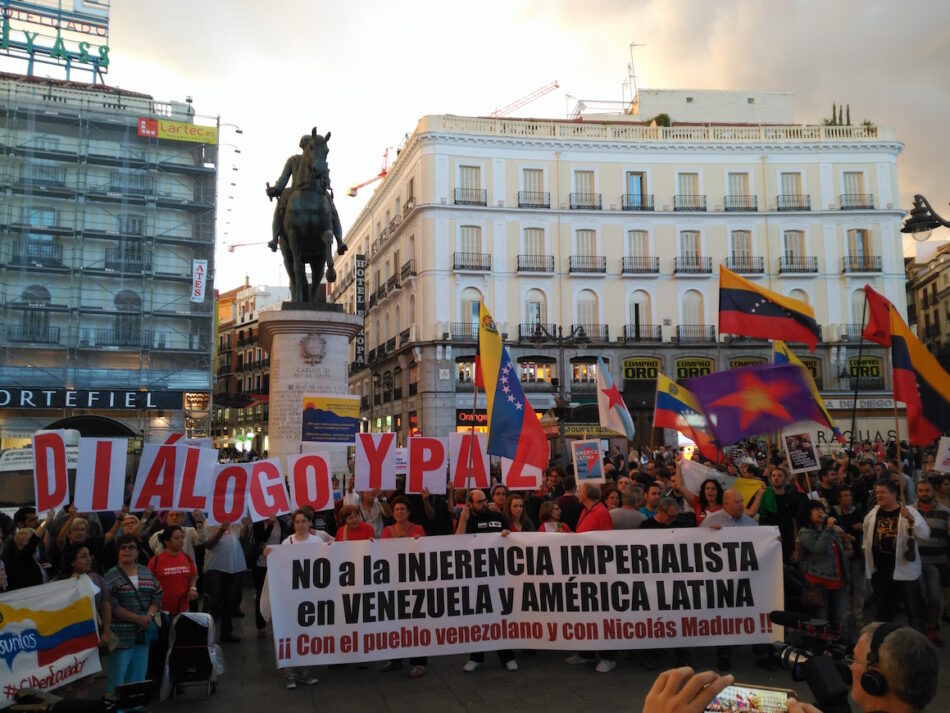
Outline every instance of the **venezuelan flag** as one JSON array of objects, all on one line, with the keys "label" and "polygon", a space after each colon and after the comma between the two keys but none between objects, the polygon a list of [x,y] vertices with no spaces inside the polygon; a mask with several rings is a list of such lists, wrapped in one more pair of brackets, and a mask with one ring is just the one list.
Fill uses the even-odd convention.
[{"label": "venezuelan flag", "polygon": [[821,413],[823,418],[822,422],[832,430],[834,438],[844,444],[844,438],[840,431],[835,425],[831,416],[824,404],[812,375],[804,365],[790,350],[786,343],[777,339],[773,343],[773,364],[791,363],[802,368],[806,376],[806,380],[813,398]]},{"label": "venezuelan flag", "polygon": [[7,605],[0,605],[0,615],[5,626],[20,622],[32,622],[35,627],[37,660],[39,666],[45,666],[65,656],[96,648],[98,644],[98,637],[94,613],[90,600],[86,598],[82,598],[62,608],[53,610],[14,608]]},{"label": "venezuelan flag", "polygon": [[508,351],[504,348],[501,337],[490,314],[483,304],[479,305],[478,372],[486,394],[488,426],[487,453],[511,459],[519,474],[523,465],[529,465],[542,470],[546,467],[549,459],[549,450],[546,437],[534,410],[525,397],[517,370],[512,365]]},{"label": "venezuelan flag", "polygon": [[806,343],[813,352],[820,337],[820,329],[815,319],[814,310],[806,303],[773,292],[739,276],[726,268],[720,267],[719,313],[719,331],[728,333],[767,339],[778,339]]},{"label": "venezuelan flag", "polygon": [[929,445],[944,433],[950,432],[950,375],[942,368],[937,360],[913,334],[893,306],[889,304],[890,318],[890,332],[894,395],[895,400],[905,403],[907,411],[909,439],[910,445]]},{"label": "venezuelan flag", "polygon": [[707,459],[717,461],[721,460],[721,453],[708,432],[708,424],[692,393],[663,374],[658,373],[654,418],[654,428],[668,428],[678,431],[694,442],[702,455]]}]

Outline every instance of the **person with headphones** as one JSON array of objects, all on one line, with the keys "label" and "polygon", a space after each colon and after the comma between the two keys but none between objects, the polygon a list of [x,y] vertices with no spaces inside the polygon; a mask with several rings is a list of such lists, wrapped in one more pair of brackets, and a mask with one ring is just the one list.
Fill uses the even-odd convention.
[{"label": "person with headphones", "polygon": [[861,632],[852,657],[848,661],[852,674],[852,697],[864,713],[917,713],[932,701],[936,694],[939,663],[936,650],[927,637],[910,627],[889,623],[875,622],[865,627]]}]

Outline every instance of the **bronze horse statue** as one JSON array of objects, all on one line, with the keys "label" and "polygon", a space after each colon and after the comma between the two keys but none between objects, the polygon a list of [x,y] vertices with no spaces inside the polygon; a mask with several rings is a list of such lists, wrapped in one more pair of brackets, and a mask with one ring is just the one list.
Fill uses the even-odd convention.
[{"label": "bronze horse statue", "polygon": [[[329,132],[324,136],[319,135],[314,127],[299,159],[294,175],[294,186],[288,197],[282,220],[281,247],[290,280],[291,298],[293,302],[318,303],[319,285],[325,273],[329,283],[335,282],[336,276],[332,256],[333,226],[333,212],[332,199],[326,190],[329,180],[327,161]],[[306,268],[307,263],[311,269],[311,284],[307,281]]]}]

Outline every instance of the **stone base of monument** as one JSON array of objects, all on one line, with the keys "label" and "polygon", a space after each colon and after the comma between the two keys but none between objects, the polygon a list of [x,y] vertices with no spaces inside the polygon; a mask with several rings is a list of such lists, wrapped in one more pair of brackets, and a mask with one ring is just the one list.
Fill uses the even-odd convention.
[{"label": "stone base of monument", "polygon": [[[363,317],[344,313],[341,305],[312,303],[304,304],[284,302],[279,310],[261,312],[259,316],[259,342],[270,354],[269,412],[268,423],[268,457],[281,456],[282,469],[287,473],[287,465],[283,456],[301,453],[303,397],[307,395],[348,395],[349,357],[348,343],[363,329]],[[341,452],[345,467],[345,447],[330,448],[335,467],[339,462]]]}]

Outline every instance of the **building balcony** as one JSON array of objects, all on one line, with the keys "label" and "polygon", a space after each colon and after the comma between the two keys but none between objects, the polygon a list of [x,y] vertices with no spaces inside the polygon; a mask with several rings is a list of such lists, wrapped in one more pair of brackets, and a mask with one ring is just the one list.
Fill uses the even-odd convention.
[{"label": "building balcony", "polygon": [[395,292],[401,288],[399,276],[393,275],[387,279],[386,288],[388,293]]},{"label": "building balcony", "polygon": [[754,212],[758,210],[756,195],[731,194],[724,196],[724,210],[727,212]]},{"label": "building balcony", "polygon": [[843,324],[841,331],[841,341],[856,342],[860,341],[865,327],[864,325],[852,323],[850,324]]},{"label": "building balcony", "polygon": [[778,211],[811,211],[810,195],[794,194],[778,194],[776,203]]},{"label": "building balcony", "polygon": [[569,258],[569,273],[597,273],[606,274],[606,256],[583,256],[571,255]]},{"label": "building balcony", "polygon": [[550,208],[550,192],[522,191],[518,191],[518,208]]},{"label": "building balcony", "polygon": [[654,196],[651,194],[623,194],[621,197],[622,210],[627,211],[654,211]]},{"label": "building balcony", "polygon": [[137,349],[148,348],[153,344],[153,334],[152,330],[132,329],[93,329],[81,336],[81,346],[96,347],[116,347]]},{"label": "building balcony", "polygon": [[744,335],[736,335],[730,334],[726,336],[726,343],[730,345],[757,344],[763,344],[769,341],[765,338],[755,337]]},{"label": "building balcony", "polygon": [[626,256],[622,258],[621,269],[621,274],[659,274],[659,257],[630,256]]},{"label": "building balcony", "polygon": [[873,194],[840,194],[840,210],[869,210],[874,208],[874,201]]},{"label": "building balcony", "polygon": [[370,399],[368,395],[364,395],[360,397],[360,405],[361,411],[365,411],[369,409],[370,405]]},{"label": "building balcony", "polygon": [[594,323],[580,323],[571,325],[571,334],[575,342],[582,342],[586,340],[591,342],[600,343],[604,343],[609,342],[609,325]]},{"label": "building balcony", "polygon": [[39,267],[62,267],[63,249],[62,245],[44,241],[27,240],[26,242],[21,241],[13,242],[12,249],[11,264],[32,265]]},{"label": "building balcony", "polygon": [[404,221],[408,216],[415,208],[415,204],[414,197],[409,197],[403,205],[402,208],[402,215]]},{"label": "building balcony", "polygon": [[450,323],[450,336],[452,341],[477,341],[478,337],[478,325],[471,322]]},{"label": "building balcony", "polygon": [[386,353],[391,353],[395,352],[397,344],[397,337],[392,337],[387,340],[385,344]]},{"label": "building balcony", "polygon": [[662,329],[661,325],[638,324],[625,324],[623,339],[624,343],[649,342],[662,342]]},{"label": "building balcony", "polygon": [[556,340],[557,324],[544,324],[536,322],[519,324],[518,335],[519,341],[535,340],[540,342]]},{"label": "building balcony", "polygon": [[401,280],[405,280],[411,277],[416,277],[416,263],[415,259],[409,259],[401,266],[400,275]]},{"label": "building balcony", "polygon": [[602,195],[599,193],[576,193],[572,192],[570,195],[570,210],[602,210]]},{"label": "building balcony", "polygon": [[375,293],[377,303],[381,302],[387,294],[387,288],[385,284],[381,284],[377,289]]},{"label": "building balcony", "polygon": [[121,272],[146,272],[151,270],[151,256],[144,254],[131,254],[118,248],[110,248],[106,250],[105,265],[105,269]]},{"label": "building balcony", "polygon": [[674,196],[674,211],[706,211],[706,195],[697,195],[679,194]]},{"label": "building balcony", "polygon": [[779,274],[790,273],[818,273],[818,262],[816,256],[784,256],[779,259]]},{"label": "building balcony", "polygon": [[453,269],[458,270],[480,271],[487,272],[491,271],[492,254],[457,252],[453,256]]},{"label": "building balcony", "polygon": [[459,188],[454,188],[454,204],[459,205],[487,206],[487,189]]},{"label": "building balcony", "polygon": [[764,257],[742,256],[734,256],[726,259],[725,264],[728,269],[734,272],[744,274],[764,274]]},{"label": "building balcony", "polygon": [[404,346],[410,342],[411,338],[411,328],[406,328],[400,332],[399,337],[399,345],[400,347]]},{"label": "building balcony", "polygon": [[714,325],[677,325],[676,340],[680,343],[716,343],[716,329]]},{"label": "building balcony", "polygon": [[712,274],[712,262],[711,257],[676,257],[674,260],[674,274]]},{"label": "building balcony", "polygon": [[376,292],[369,293],[367,308],[372,308],[376,306],[378,300]]},{"label": "building balcony", "polygon": [[518,272],[536,272],[547,273],[554,272],[555,263],[554,256],[548,255],[523,255],[519,254],[517,260],[517,266]]},{"label": "building balcony", "polygon": [[855,273],[878,272],[882,272],[882,258],[879,256],[846,256],[842,258],[842,273]]},{"label": "building balcony", "polygon": [[6,329],[6,338],[9,342],[21,344],[45,344],[50,345],[59,344],[60,340],[60,328],[56,326],[30,325],[8,325]]}]

